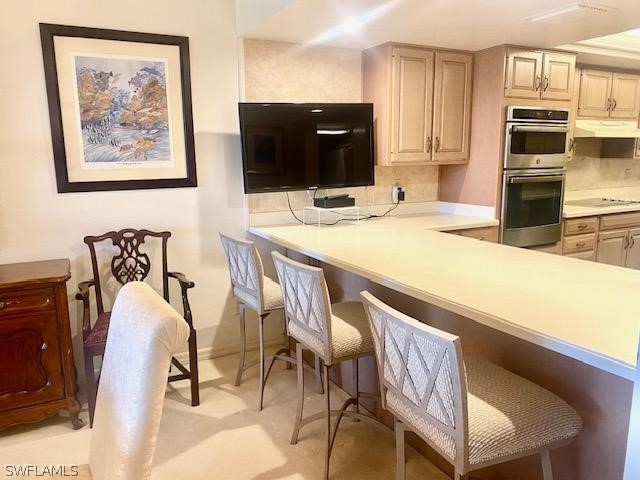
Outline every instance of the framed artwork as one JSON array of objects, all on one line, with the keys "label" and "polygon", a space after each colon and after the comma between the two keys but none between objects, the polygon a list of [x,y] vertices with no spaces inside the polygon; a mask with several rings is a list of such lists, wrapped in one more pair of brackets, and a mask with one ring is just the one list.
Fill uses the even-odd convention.
[{"label": "framed artwork", "polygon": [[40,27],[58,193],[75,192],[158,188],[197,187],[191,100],[188,38],[184,37],[47,24],[40,23]]}]

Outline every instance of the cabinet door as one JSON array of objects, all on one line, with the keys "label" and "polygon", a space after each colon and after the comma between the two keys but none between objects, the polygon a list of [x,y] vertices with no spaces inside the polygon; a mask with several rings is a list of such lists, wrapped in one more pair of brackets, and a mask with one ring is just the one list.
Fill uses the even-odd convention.
[{"label": "cabinet door", "polygon": [[625,265],[630,268],[640,269],[640,227],[638,228],[634,228],[629,230],[629,242],[627,250],[626,262]]},{"label": "cabinet door", "polygon": [[628,230],[616,230],[601,232],[598,237],[597,256],[597,261],[600,263],[604,263],[612,265],[625,266],[626,256],[626,249],[628,242]]},{"label": "cabinet door", "polygon": [[435,59],[434,104],[433,129],[433,160],[445,163],[449,161],[463,161],[468,159],[469,149],[469,133],[471,109],[472,71],[472,56],[465,54],[436,52]]},{"label": "cabinet door", "polygon": [[0,317],[0,389],[0,412],[25,406],[38,404],[60,399],[65,395],[59,344],[56,311],[40,313]]},{"label": "cabinet door", "polygon": [[422,163],[430,161],[432,145],[431,133],[432,129],[433,69],[433,52],[428,50],[413,48],[393,48],[392,100],[391,159],[393,164],[414,163]]},{"label": "cabinet door", "polygon": [[543,52],[509,49],[507,54],[507,58],[505,92],[505,97],[529,98],[536,99],[540,98],[540,90],[542,82],[543,60]]},{"label": "cabinet door", "polygon": [[590,117],[607,118],[609,115],[609,110],[611,95],[612,76],[611,72],[596,70],[583,69],[581,73],[580,88],[578,108],[578,116],[583,117]]},{"label": "cabinet door", "polygon": [[543,74],[541,98],[547,100],[564,100],[568,101],[572,99],[575,73],[575,63],[576,59],[574,55],[555,53],[545,53],[543,63]]},{"label": "cabinet door", "polygon": [[637,120],[640,110],[640,76],[636,75],[620,73],[613,73],[612,81],[611,98],[612,103],[610,111],[610,117],[620,119],[632,119]]}]

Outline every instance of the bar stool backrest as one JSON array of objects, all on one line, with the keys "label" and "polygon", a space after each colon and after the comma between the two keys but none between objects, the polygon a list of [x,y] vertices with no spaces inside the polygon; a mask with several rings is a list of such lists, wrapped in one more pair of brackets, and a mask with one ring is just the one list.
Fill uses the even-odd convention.
[{"label": "bar stool backrest", "polygon": [[254,302],[246,302],[247,297],[254,297],[259,310],[258,313],[263,313],[264,309],[264,300],[263,296],[264,280],[263,266],[261,260],[254,243],[250,241],[243,240],[220,233],[220,237],[228,264],[229,273],[235,296],[245,303],[250,304]]},{"label": "bar stool backrest", "polygon": [[[361,294],[373,336],[382,398],[384,408],[391,407],[394,412],[401,413],[400,419],[417,433],[428,431],[429,436],[421,435],[434,449],[454,459],[457,467],[461,470],[468,458],[467,401],[467,389],[465,372],[459,337],[447,333],[424,324],[392,308],[366,291]],[[423,429],[416,426],[421,422]]]},{"label": "bar stool backrest", "polygon": [[331,348],[331,308],[328,290],[322,269],[306,265],[288,258],[278,252],[274,251],[272,255],[283,294],[285,314],[289,334],[304,343],[326,362],[330,362],[332,353]]}]

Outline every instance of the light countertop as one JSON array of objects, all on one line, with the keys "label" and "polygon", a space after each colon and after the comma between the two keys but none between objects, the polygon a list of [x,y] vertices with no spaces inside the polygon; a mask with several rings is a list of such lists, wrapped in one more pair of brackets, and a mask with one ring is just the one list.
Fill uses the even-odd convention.
[{"label": "light countertop", "polygon": [[466,220],[427,215],[373,219],[357,224],[341,224],[331,227],[293,225],[276,227],[251,227],[250,232],[279,245],[359,275],[403,293],[454,312],[478,322],[568,356],[608,372],[627,378],[633,378],[637,354],[640,323],[640,302],[636,300],[640,287],[640,271],[584,261],[437,232],[448,228],[460,229]]},{"label": "light countertop", "polygon": [[640,211],[640,204],[602,207],[586,207],[567,205],[566,201],[576,200],[590,198],[616,198],[640,200],[640,188],[634,187],[623,187],[619,188],[595,189],[565,192],[565,204],[563,207],[563,218],[575,218],[589,216],[593,216]]}]

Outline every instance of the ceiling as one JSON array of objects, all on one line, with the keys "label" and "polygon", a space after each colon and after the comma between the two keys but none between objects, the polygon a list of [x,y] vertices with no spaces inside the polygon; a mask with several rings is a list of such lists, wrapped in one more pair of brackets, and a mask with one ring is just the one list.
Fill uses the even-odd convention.
[{"label": "ceiling", "polygon": [[[361,49],[390,41],[462,49],[475,51],[503,43],[550,48],[640,27],[640,0],[597,0],[598,4],[608,7],[607,13],[579,20],[566,21],[556,24],[531,21],[531,17],[544,14],[574,4],[576,0],[260,0],[236,0],[244,9],[237,11],[239,28],[241,36],[308,44],[321,44]],[[244,11],[251,16],[250,20],[242,17]],[[255,8],[247,8],[247,2],[253,3]],[[257,10],[262,8],[264,15]]]},{"label": "ceiling", "polygon": [[578,62],[591,65],[601,65],[625,68],[640,68],[640,29],[635,29],[630,31],[579,41],[572,44],[562,45],[560,48],[573,51],[578,53]]}]

